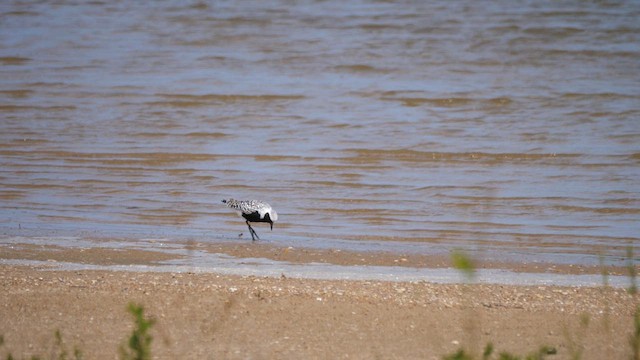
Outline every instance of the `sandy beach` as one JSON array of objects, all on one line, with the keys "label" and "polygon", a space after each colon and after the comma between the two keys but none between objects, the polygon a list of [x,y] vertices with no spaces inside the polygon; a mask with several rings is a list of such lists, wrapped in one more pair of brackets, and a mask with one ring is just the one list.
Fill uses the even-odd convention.
[{"label": "sandy beach", "polygon": [[[71,359],[76,348],[84,359],[118,359],[135,325],[129,304],[138,304],[152,320],[152,359],[442,359],[462,348],[479,360],[486,344],[493,344],[495,360],[505,351],[521,360],[545,347],[547,359],[640,359],[629,344],[633,333],[640,349],[640,296],[626,290],[640,271],[640,61],[640,1],[209,1],[41,1],[3,0],[0,11],[0,359]],[[265,224],[265,208],[245,208],[245,219],[221,201],[229,198],[268,202],[271,222]],[[474,269],[473,277],[457,269]]]},{"label": "sandy beach", "polygon": [[124,344],[133,327],[133,319],[126,309],[131,302],[143,305],[147,315],[157,320],[151,331],[153,357],[161,359],[299,359],[303,358],[398,359],[438,359],[463,347],[478,354],[487,342],[493,343],[496,353],[504,351],[522,355],[537,351],[543,344],[557,350],[549,359],[568,359],[580,352],[582,359],[625,359],[631,356],[629,337],[633,328],[633,313],[637,300],[624,289],[610,288],[444,284],[368,281],[324,280],[228,276],[214,274],[107,271],[59,271],[46,266],[34,267],[0,265],[1,304],[0,311],[0,333],[5,341],[0,353],[4,358],[9,352],[18,357],[45,356],[55,352],[54,333],[58,329],[69,352],[76,346],[86,359],[117,359],[119,347]]}]

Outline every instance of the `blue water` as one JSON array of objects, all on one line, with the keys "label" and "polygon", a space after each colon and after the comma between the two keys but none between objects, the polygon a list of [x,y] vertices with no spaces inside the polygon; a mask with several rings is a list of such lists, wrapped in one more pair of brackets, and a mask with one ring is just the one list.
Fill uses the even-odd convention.
[{"label": "blue water", "polygon": [[444,253],[461,247],[477,256],[515,261],[538,261],[598,265],[602,256],[607,263],[622,265],[629,245],[640,253],[640,61],[640,4],[633,2],[375,2],[255,2],[186,5],[179,1],[122,3],[36,3],[8,1],[0,5],[0,231],[7,236],[124,236],[134,240],[154,236],[181,241],[248,241],[245,224],[219,202],[222,198],[263,199],[278,209],[281,218],[272,231],[256,226],[261,238],[276,245]]}]

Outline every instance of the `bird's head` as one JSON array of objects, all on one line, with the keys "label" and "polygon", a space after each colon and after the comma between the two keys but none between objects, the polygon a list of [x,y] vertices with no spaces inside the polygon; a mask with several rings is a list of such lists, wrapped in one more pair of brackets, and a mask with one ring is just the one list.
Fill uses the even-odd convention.
[{"label": "bird's head", "polygon": [[269,224],[270,222],[271,231],[273,228],[273,223],[277,221],[278,217],[278,215],[276,211],[272,209],[268,214],[269,218]]}]

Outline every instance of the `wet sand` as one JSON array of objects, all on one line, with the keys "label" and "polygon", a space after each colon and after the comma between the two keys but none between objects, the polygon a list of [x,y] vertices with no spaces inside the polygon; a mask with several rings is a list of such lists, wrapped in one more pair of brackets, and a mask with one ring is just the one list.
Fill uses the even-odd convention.
[{"label": "wet sand", "polygon": [[371,281],[321,280],[228,276],[213,274],[100,271],[59,271],[47,266],[35,267],[2,265],[0,269],[0,331],[5,344],[0,350],[3,357],[9,352],[24,358],[34,355],[47,356],[55,351],[54,332],[59,329],[69,352],[77,345],[87,359],[115,359],[133,326],[132,318],[126,311],[127,303],[134,302],[144,305],[146,313],[158,321],[151,331],[153,355],[158,358],[298,359],[303,358],[405,358],[438,359],[462,346],[477,351],[488,342],[493,342],[496,351],[507,351],[523,355],[536,350],[543,345],[554,347],[558,352],[549,359],[565,359],[582,350],[583,359],[621,359],[630,357],[629,337],[632,330],[632,316],[637,300],[623,289],[608,288],[443,284]]},{"label": "wet sand", "polygon": [[[264,258],[277,261],[300,264],[316,263],[351,266],[356,265],[381,266],[396,266],[414,268],[448,268],[452,266],[450,254],[424,254],[388,252],[382,251],[354,251],[334,249],[300,248],[277,246],[261,243],[217,243],[218,244],[195,245],[212,253],[224,254],[241,258]],[[574,275],[585,274],[603,274],[603,267],[577,264],[564,264],[540,262],[510,261],[505,260],[499,261],[474,257],[473,266],[478,269],[505,269],[513,272],[570,274]],[[608,275],[626,275],[628,271],[627,267],[615,266],[606,266],[605,270]]]},{"label": "wet sand", "polygon": [[[420,254],[409,252],[350,250],[330,248],[296,247],[266,242],[226,241],[220,242],[166,239],[144,239],[81,237],[10,237],[0,238],[0,265],[46,266],[53,270],[81,271],[86,270],[154,272],[178,272],[211,273],[240,276],[288,277],[327,280],[398,281],[408,282],[423,281],[435,283],[459,283],[466,280],[465,275],[454,268],[451,256],[455,251]],[[606,284],[616,287],[629,287],[628,260],[618,260],[627,263],[626,267],[613,265],[604,259],[601,266],[596,266],[526,260],[517,257],[497,261],[493,258],[472,253],[461,252],[469,257],[472,267],[477,269],[472,280],[478,283],[489,284],[543,286],[598,286]],[[640,271],[640,266],[635,265],[635,272]]]},{"label": "wet sand", "polygon": [[[69,247],[69,244],[35,244],[32,239],[17,240],[12,238],[0,239],[0,259],[29,260],[52,262],[65,262],[108,266],[117,265],[161,265],[167,261],[183,259],[189,262],[190,252],[204,252],[208,254],[224,255],[240,259],[263,259],[292,264],[323,264],[347,266],[372,266],[440,269],[452,267],[450,254],[425,254],[379,251],[358,251],[338,249],[326,249],[284,246],[261,242],[219,242],[215,243],[194,241],[180,242],[171,242],[172,247],[185,250],[186,255],[162,250],[162,244],[155,241],[156,249],[134,249],[135,242],[128,243],[127,247],[116,248],[104,247]],[[478,269],[502,269],[517,273],[538,273],[579,275],[588,274],[606,274],[614,276],[623,276],[628,274],[628,268],[621,266],[593,266],[577,264],[566,264],[510,260],[498,261],[491,259],[473,257],[474,267]],[[85,238],[85,240],[104,245],[120,239],[108,238]],[[636,265],[636,269],[640,272],[640,265]]]}]

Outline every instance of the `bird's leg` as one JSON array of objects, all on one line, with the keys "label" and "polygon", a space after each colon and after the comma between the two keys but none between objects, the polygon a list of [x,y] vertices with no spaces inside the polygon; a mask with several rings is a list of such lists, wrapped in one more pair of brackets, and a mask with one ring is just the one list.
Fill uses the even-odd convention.
[{"label": "bird's leg", "polygon": [[[257,238],[258,240],[260,239],[258,235],[253,228],[249,226],[250,229],[252,233],[252,239],[254,242]],[[255,234],[255,238],[253,237]]]},{"label": "bird's leg", "polygon": [[[258,239],[260,239],[256,232],[255,231],[250,225],[248,221],[246,221],[246,223],[250,231],[252,237],[252,241],[255,241],[256,237]],[[255,238],[254,236],[255,234]]]}]

